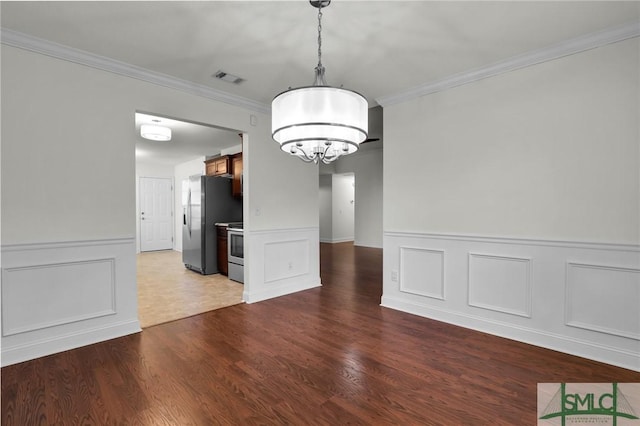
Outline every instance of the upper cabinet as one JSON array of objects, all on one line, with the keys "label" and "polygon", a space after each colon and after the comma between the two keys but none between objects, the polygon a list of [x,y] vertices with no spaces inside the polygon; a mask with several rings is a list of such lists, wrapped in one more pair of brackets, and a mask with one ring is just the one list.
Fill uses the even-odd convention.
[{"label": "upper cabinet", "polygon": [[230,162],[228,156],[224,156],[211,159],[205,161],[206,167],[206,176],[220,176],[229,174],[230,170]]},{"label": "upper cabinet", "polygon": [[206,170],[207,176],[220,176],[224,175],[229,174],[229,157],[225,155],[224,157],[213,158],[204,162],[206,165]]},{"label": "upper cabinet", "polygon": [[232,188],[232,195],[238,198],[242,197],[243,193],[243,180],[242,176],[243,168],[243,160],[242,153],[239,153],[232,156],[231,163],[231,168],[233,177]]},{"label": "upper cabinet", "polygon": [[207,176],[215,176],[228,178],[232,178],[232,195],[240,199],[243,195],[243,161],[242,152],[234,155],[217,157],[205,161]]}]

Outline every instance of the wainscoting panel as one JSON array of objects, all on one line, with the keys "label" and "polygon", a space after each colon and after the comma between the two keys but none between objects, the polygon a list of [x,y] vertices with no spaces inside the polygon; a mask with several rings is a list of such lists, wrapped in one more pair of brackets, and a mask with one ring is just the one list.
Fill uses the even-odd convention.
[{"label": "wainscoting panel", "polygon": [[140,331],[137,315],[137,301],[134,239],[108,240],[34,244],[2,246],[2,300],[2,366],[7,365],[129,334]]},{"label": "wainscoting panel", "polygon": [[496,335],[640,371],[640,317],[638,310],[640,299],[640,246],[502,238],[475,236],[386,232],[384,236],[383,293],[381,305],[387,307]]},{"label": "wainscoting panel", "polygon": [[246,303],[252,303],[320,286],[319,261],[319,228],[299,228],[263,231],[245,231],[245,246],[249,254],[245,257],[245,288],[243,296]]},{"label": "wainscoting panel", "polygon": [[266,243],[264,247],[265,261],[265,270],[264,274],[266,283],[282,280],[299,276],[303,276],[309,273],[309,261],[310,243],[309,239],[300,240]]},{"label": "wainscoting panel", "polygon": [[[115,314],[115,258],[77,262],[61,263],[49,265],[35,265],[27,267],[9,268],[3,270],[2,284],[2,335],[5,336],[32,331],[57,325]],[[31,311],[23,309],[24,306],[47,306],[47,309]],[[82,298],[82,294],[93,294],[92,298],[83,298],[83,303],[77,303],[77,298]]]},{"label": "wainscoting panel", "polygon": [[444,261],[445,253],[441,250],[432,250],[419,248],[405,247],[400,247],[400,291],[402,292],[443,300],[445,299],[444,278]]},{"label": "wainscoting panel", "polygon": [[481,254],[469,253],[469,305],[472,306],[525,317],[531,317],[531,276],[530,259]]},{"label": "wainscoting panel", "polygon": [[567,267],[567,288],[566,305],[567,325],[620,336],[640,340],[640,269],[623,268],[603,265],[583,264],[568,262]]}]

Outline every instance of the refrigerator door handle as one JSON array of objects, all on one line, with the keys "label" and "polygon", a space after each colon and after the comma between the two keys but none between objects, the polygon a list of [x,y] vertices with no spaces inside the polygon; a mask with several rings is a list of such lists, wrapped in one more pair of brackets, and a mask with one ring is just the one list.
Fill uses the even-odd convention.
[{"label": "refrigerator door handle", "polygon": [[188,195],[187,206],[188,204],[187,221],[187,227],[189,235],[190,238],[192,233],[192,228],[191,224],[192,220],[192,215],[191,194],[191,189],[189,189]]}]

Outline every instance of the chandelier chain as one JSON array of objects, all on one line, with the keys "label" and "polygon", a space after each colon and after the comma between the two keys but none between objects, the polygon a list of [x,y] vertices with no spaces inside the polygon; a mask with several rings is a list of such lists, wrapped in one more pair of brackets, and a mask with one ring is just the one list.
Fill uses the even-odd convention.
[{"label": "chandelier chain", "polygon": [[318,66],[320,67],[322,66],[321,59],[321,51],[322,41],[321,37],[322,25],[321,21],[322,17],[322,4],[318,9]]}]

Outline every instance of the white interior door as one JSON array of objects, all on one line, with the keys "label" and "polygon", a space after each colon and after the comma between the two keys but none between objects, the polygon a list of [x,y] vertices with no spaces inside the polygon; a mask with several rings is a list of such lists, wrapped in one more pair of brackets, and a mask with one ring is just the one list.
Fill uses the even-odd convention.
[{"label": "white interior door", "polygon": [[141,177],[139,186],[140,212],[140,230],[141,234],[140,243],[140,251],[146,251],[164,250],[173,248],[173,241],[172,180],[169,178],[153,178]]}]

